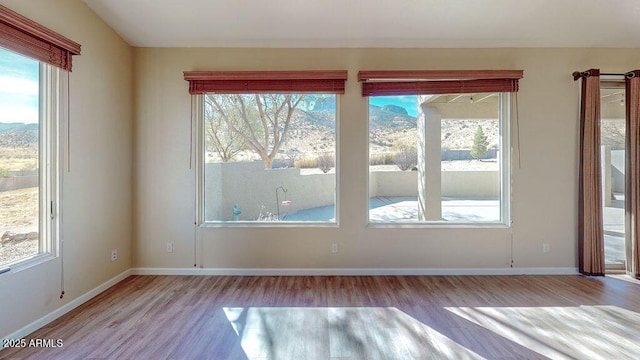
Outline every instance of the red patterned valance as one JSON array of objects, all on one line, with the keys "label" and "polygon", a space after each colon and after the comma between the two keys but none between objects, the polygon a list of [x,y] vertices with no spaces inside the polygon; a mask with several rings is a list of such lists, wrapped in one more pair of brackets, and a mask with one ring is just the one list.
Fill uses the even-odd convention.
[{"label": "red patterned valance", "polygon": [[0,46],[10,50],[35,59],[61,68],[71,72],[72,64],[72,55],[79,55],[81,48],[79,44],[66,38],[47,28],[1,5],[0,6]]}]

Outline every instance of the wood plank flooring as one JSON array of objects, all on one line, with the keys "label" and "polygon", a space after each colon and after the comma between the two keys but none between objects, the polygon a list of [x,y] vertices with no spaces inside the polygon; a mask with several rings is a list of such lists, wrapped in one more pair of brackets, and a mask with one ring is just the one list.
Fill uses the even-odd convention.
[{"label": "wood plank flooring", "polygon": [[624,277],[589,278],[578,276],[338,276],[265,277],[233,276],[131,276],[78,308],[27,337],[27,344],[33,339],[62,340],[63,347],[8,348],[0,351],[1,359],[303,359],[640,359],[640,284],[636,281],[624,281]]}]

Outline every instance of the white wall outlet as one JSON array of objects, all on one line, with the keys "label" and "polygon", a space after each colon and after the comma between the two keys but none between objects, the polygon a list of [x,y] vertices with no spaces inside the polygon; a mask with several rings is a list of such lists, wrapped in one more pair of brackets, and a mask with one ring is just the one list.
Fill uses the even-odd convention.
[{"label": "white wall outlet", "polygon": [[118,255],[117,250],[112,250],[111,255],[111,261],[116,261],[118,259]]},{"label": "white wall outlet", "polygon": [[338,253],[338,244],[336,243],[332,243],[331,250],[332,253],[334,254]]},{"label": "white wall outlet", "polygon": [[171,253],[173,252],[173,244],[172,242],[168,242],[166,245],[166,252]]},{"label": "white wall outlet", "polygon": [[548,243],[543,243],[542,249],[543,253],[549,253],[550,251],[550,244]]}]

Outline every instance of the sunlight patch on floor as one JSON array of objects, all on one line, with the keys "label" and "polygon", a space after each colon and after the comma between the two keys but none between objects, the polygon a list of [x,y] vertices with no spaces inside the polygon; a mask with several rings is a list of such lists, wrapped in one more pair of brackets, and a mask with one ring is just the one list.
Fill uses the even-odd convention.
[{"label": "sunlight patch on floor", "polygon": [[527,348],[554,359],[602,359],[637,358],[640,353],[640,344],[638,338],[640,331],[640,314],[619,307],[607,305],[603,306],[555,307],[448,307],[447,310],[461,317]]},{"label": "sunlight patch on floor", "polygon": [[402,359],[425,358],[454,359],[484,359],[484,358],[396,308],[368,307],[340,307],[318,308],[286,307],[279,308],[261,307],[225,307],[223,310],[232,327],[241,338],[241,345],[248,359],[272,359],[287,358],[310,359],[346,358],[361,359]]}]

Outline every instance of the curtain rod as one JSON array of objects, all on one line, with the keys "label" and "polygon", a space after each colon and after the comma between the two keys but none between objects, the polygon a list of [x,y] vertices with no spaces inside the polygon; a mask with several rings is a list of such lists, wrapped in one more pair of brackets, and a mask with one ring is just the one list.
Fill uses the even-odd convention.
[{"label": "curtain rod", "polygon": [[[630,71],[632,72],[622,73],[600,73],[599,76],[620,76],[626,78],[634,78],[636,75],[635,71]],[[587,77],[591,76],[590,71],[586,71],[578,72],[580,71],[576,71],[572,73],[572,75],[574,77],[574,81],[581,77]]]}]

